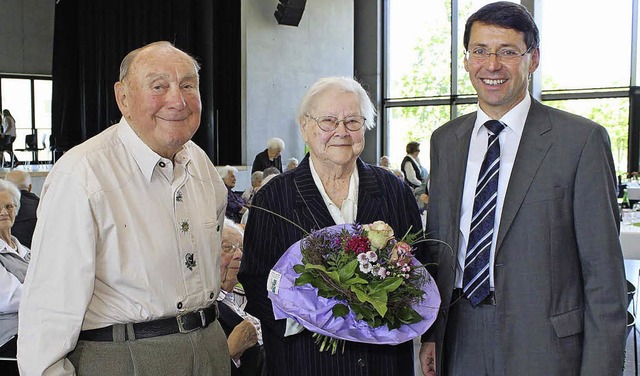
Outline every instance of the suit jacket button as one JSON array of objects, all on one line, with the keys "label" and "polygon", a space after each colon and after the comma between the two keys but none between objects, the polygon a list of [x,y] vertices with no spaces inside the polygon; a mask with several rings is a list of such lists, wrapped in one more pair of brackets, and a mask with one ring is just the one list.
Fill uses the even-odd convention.
[{"label": "suit jacket button", "polygon": [[364,360],[360,358],[360,359],[357,360],[357,362],[358,366],[363,367],[367,366],[366,365]]}]

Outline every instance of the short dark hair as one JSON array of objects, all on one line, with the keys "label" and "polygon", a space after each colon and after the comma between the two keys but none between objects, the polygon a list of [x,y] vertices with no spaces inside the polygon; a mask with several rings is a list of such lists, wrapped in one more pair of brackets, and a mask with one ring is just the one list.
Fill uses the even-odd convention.
[{"label": "short dark hair", "polygon": [[410,141],[406,146],[406,153],[408,154],[412,154],[418,151],[419,151],[420,143],[415,141]]},{"label": "short dark hair", "polygon": [[470,16],[466,22],[463,40],[465,49],[468,49],[471,30],[473,23],[477,22],[515,30],[524,34],[524,40],[528,50],[538,48],[540,42],[539,31],[532,16],[524,6],[515,3],[504,1],[491,3],[481,8]]}]

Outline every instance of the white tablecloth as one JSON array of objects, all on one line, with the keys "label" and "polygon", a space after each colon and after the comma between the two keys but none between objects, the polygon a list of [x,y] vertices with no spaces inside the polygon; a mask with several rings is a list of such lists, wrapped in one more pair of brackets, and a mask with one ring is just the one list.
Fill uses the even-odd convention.
[{"label": "white tablecloth", "polygon": [[632,225],[621,224],[620,236],[620,240],[624,257],[626,259],[633,259],[640,260],[640,227]]}]

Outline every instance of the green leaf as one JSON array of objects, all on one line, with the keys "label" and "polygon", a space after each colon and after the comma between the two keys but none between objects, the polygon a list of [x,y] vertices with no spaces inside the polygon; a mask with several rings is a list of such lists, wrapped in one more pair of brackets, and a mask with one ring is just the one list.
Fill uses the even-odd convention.
[{"label": "green leaf", "polygon": [[355,271],[359,264],[357,259],[354,259],[348,263],[338,270],[339,280],[341,282],[343,282],[349,279],[354,275]]},{"label": "green leaf", "polygon": [[305,271],[305,272],[301,274],[298,278],[295,279],[295,286],[302,286],[306,284],[311,284],[315,278],[311,272]]},{"label": "green leaf", "polygon": [[372,292],[379,291],[383,291],[387,293],[394,291],[403,283],[403,279],[400,277],[389,277],[374,286],[372,284],[371,288]]},{"label": "green leaf", "polygon": [[306,267],[308,269],[312,269],[319,270],[321,271],[327,275],[333,280],[337,282],[341,281],[340,280],[339,277],[338,272],[334,271],[329,272],[323,265],[309,264],[307,264]]},{"label": "green leaf", "polygon": [[342,317],[346,316],[349,312],[349,308],[347,305],[341,304],[336,304],[332,309],[333,316],[336,317]]},{"label": "green leaf", "polygon": [[368,281],[362,278],[356,274],[354,277],[343,282],[342,282],[345,286],[349,286],[358,284],[365,285],[369,283]]},{"label": "green leaf", "polygon": [[388,309],[387,304],[388,294],[384,291],[377,291],[369,294],[369,301],[380,315],[380,316],[384,317]]},{"label": "green leaf", "polygon": [[293,268],[294,271],[299,274],[303,273],[306,269],[304,265],[298,264],[296,265],[294,265]]}]

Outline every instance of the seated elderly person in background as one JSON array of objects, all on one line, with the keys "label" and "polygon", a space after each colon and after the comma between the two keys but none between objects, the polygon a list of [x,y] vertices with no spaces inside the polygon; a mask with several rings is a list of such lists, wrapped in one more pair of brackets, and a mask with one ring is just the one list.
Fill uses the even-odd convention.
[{"label": "seated elderly person in background", "polygon": [[243,241],[243,232],[242,228],[226,217],[222,235],[221,290],[218,297],[220,314],[219,321],[228,338],[228,345],[232,363],[231,376],[254,376],[266,374],[266,367],[264,367],[264,351],[262,345],[262,335],[259,320],[243,311],[246,304],[243,290],[236,286],[238,282],[237,275],[242,257]]},{"label": "seated elderly person in background", "polygon": [[381,156],[379,162],[379,166],[384,168],[386,169],[390,169],[390,160],[388,156]]},{"label": "seated elderly person in background", "polygon": [[238,170],[234,167],[227,165],[220,170],[220,175],[224,183],[228,190],[226,216],[235,222],[239,223],[243,214],[247,210],[245,202],[242,197],[242,194],[233,190],[236,184],[236,177]]},{"label": "seated elderly person in background", "polygon": [[254,194],[255,194],[262,184],[263,180],[263,171],[257,171],[251,174],[251,186],[246,189],[242,194],[242,197],[246,204],[250,204]]},{"label": "seated elderly person in background", "polygon": [[297,158],[293,157],[288,160],[286,168],[286,171],[293,169],[298,166],[299,162]]},{"label": "seated elderly person in background", "polygon": [[[20,192],[14,184],[0,179],[0,316],[0,357],[15,358],[18,327],[18,311],[22,295],[23,285],[30,257],[30,250],[21,244],[17,238],[11,235],[11,230],[20,207]],[[0,375],[18,375],[17,362],[0,364]]]},{"label": "seated elderly person in background", "polygon": [[413,347],[411,340],[396,346],[388,345],[347,342],[344,349],[335,353],[318,351],[310,331],[286,330],[294,329],[290,322],[275,319],[266,288],[270,271],[285,251],[312,230],[337,224],[352,223],[365,224],[380,220],[390,225],[396,234],[404,234],[411,229],[421,229],[421,220],[415,199],[411,191],[404,183],[382,168],[364,163],[359,157],[365,147],[365,129],[375,125],[375,107],[358,81],[344,77],[331,77],[321,79],[311,86],[301,100],[296,117],[303,140],[310,151],[296,168],[276,176],[256,193],[252,204],[270,211],[252,209],[246,228],[243,257],[239,277],[247,295],[247,311],[261,321],[269,374],[281,376],[318,375],[412,375],[414,364],[412,357]]},{"label": "seated elderly person in background", "polygon": [[40,198],[35,194],[31,192],[32,189],[31,178],[28,172],[21,170],[12,170],[5,175],[5,180],[13,183],[17,186],[21,193],[20,202],[20,210],[15,219],[15,222],[12,228],[12,234],[26,247],[31,248],[31,243],[37,220],[36,213]]},{"label": "seated elderly person in background", "polygon": [[263,171],[269,167],[273,167],[277,168],[279,172],[282,172],[282,162],[281,153],[284,149],[285,145],[283,140],[279,138],[270,138],[267,143],[267,149],[257,154],[254,160],[252,167],[252,173],[256,171]]}]

